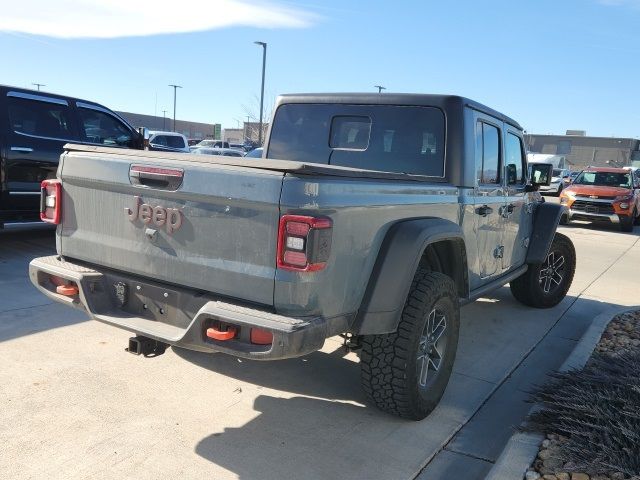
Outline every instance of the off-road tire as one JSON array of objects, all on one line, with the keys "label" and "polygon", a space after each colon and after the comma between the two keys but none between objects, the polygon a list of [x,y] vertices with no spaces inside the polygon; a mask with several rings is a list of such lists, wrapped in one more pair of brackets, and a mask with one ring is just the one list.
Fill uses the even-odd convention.
[{"label": "off-road tire", "polygon": [[[388,334],[362,336],[361,342],[361,384],[369,399],[381,410],[407,419],[420,420],[424,418],[436,407],[446,388],[454,364],[459,332],[459,300],[454,282],[446,275],[420,268],[414,278],[396,331]],[[438,370],[431,377],[426,379],[425,386],[421,387],[419,368],[422,363],[418,358],[424,341],[424,335],[432,312],[441,312],[445,319],[445,330],[448,329],[447,336],[440,337],[443,343],[434,345],[443,352]]]},{"label": "off-road tire", "polygon": [[620,219],[619,227],[622,232],[632,232],[633,230],[635,221],[633,216],[627,216],[629,217],[623,216],[625,217],[621,216]]},{"label": "off-road tire", "polygon": [[[571,285],[575,273],[576,259],[576,253],[572,242],[567,236],[556,232],[548,255],[544,262],[530,265],[527,272],[510,283],[510,288],[513,295],[518,301],[526,305],[537,308],[551,308],[562,301]],[[545,285],[547,277],[546,272],[549,261],[553,259],[552,264],[558,263],[561,256],[565,262],[561,265],[562,269],[559,273],[561,280],[556,282],[550,281],[552,287],[549,291],[545,291]]]}]

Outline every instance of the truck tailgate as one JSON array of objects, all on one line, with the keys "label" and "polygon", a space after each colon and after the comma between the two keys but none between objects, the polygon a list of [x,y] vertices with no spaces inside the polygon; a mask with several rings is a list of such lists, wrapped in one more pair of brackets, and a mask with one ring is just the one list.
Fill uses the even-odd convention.
[{"label": "truck tailgate", "polygon": [[[58,251],[61,255],[98,265],[196,289],[272,306],[273,297],[279,204],[283,173],[237,166],[190,162],[187,154],[182,161],[175,158],[148,158],[120,153],[109,154],[78,151],[63,154],[59,175],[63,184],[62,211]],[[135,171],[140,168],[163,173],[183,170],[181,185],[177,188],[148,181],[146,186],[136,184]]]}]

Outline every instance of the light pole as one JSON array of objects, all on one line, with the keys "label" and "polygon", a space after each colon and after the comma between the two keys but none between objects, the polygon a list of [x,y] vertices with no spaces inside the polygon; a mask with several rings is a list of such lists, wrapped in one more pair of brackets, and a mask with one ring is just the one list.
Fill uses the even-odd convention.
[{"label": "light pole", "polygon": [[383,90],[386,90],[386,87],[380,85],[376,85],[373,87],[378,89],[378,93],[382,93]]},{"label": "light pole", "polygon": [[38,91],[40,91],[40,87],[46,86],[45,84],[37,83],[32,83],[32,85],[36,86]]},{"label": "light pole", "polygon": [[255,41],[254,44],[261,45],[263,48],[262,76],[261,91],[260,103],[259,124],[259,145],[262,146],[263,126],[263,111],[264,95],[265,73],[266,59],[267,43],[263,42]]},{"label": "light pole", "polygon": [[174,91],[174,100],[173,119],[173,130],[175,133],[176,129],[176,96],[177,88],[181,88],[183,87],[178,85],[172,84],[168,86],[173,87]]},{"label": "light pole", "polygon": [[166,110],[162,110],[163,114],[163,131],[166,131]]}]

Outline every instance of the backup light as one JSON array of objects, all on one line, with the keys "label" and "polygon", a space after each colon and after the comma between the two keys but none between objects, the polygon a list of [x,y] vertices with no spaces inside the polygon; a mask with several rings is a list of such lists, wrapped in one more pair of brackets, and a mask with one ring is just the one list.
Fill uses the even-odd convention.
[{"label": "backup light", "polygon": [[49,180],[45,180],[41,182],[40,219],[45,222],[55,224],[59,224],[61,220],[61,200],[62,186],[60,180],[54,179]]},{"label": "backup light", "polygon": [[304,248],[304,238],[289,236],[287,236],[287,245],[286,245],[288,249],[299,250],[303,250]]}]

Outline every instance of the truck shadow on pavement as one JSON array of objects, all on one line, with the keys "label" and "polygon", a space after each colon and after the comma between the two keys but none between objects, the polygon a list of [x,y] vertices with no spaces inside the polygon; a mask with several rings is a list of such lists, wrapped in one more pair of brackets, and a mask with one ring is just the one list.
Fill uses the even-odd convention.
[{"label": "truck shadow on pavement", "polygon": [[417,423],[400,420],[372,409],[352,404],[305,397],[283,398],[259,395],[252,406],[260,414],[239,428],[227,428],[206,437],[197,444],[195,450],[198,455],[232,472],[242,479],[283,479],[290,478],[323,479],[327,478],[380,479],[411,478],[416,469],[415,458],[411,461],[405,457],[406,452],[398,454],[386,450],[394,441],[385,437],[392,436],[394,430],[404,428],[416,428]]},{"label": "truck shadow on pavement", "polygon": [[73,325],[84,322],[89,320],[88,316],[84,313],[78,310],[70,310],[68,306],[50,303],[48,304],[25,307],[6,311],[0,311],[0,343],[17,338],[59,328]]},{"label": "truck shadow on pavement", "polygon": [[36,228],[17,231],[0,231],[0,302],[0,342],[36,333],[79,323],[89,319],[84,313],[53,302],[41,293],[32,285],[28,273],[29,263],[34,257],[55,255],[55,229]]},{"label": "truck shadow on pavement", "polygon": [[334,351],[329,353],[321,351],[317,351],[303,357],[269,362],[242,360],[223,354],[208,354],[177,348],[172,348],[176,355],[198,366],[232,378],[271,389],[309,396],[360,402],[365,403],[365,396],[360,388],[359,363],[345,358],[346,352],[341,346]]},{"label": "truck shadow on pavement", "polygon": [[[410,479],[414,477],[429,459],[443,448],[457,432],[467,439],[475,439],[491,453],[487,458],[495,459],[531,406],[525,401],[532,386],[544,383],[549,373],[558,369],[598,313],[621,307],[608,303],[570,296],[550,310],[536,310],[521,305],[514,300],[506,286],[480,301],[463,308],[460,343],[453,376],[442,400],[434,412],[422,422],[406,421],[381,412],[367,402],[359,384],[359,365],[334,342],[336,351],[319,351],[302,358],[273,362],[240,361],[231,357],[174,349],[178,356],[203,368],[258,386],[258,394],[250,405],[252,391],[241,392],[245,399],[229,407],[214,420],[209,434],[196,444],[195,450],[198,455],[244,479],[325,478]],[[446,472],[449,467],[459,473],[458,466],[440,461],[437,471]],[[469,478],[482,478],[491,464],[485,461],[477,475],[470,473]],[[496,407],[502,412],[487,423],[484,419]],[[249,421],[239,423],[234,421],[233,409]],[[466,423],[479,414],[479,421]]]}]

